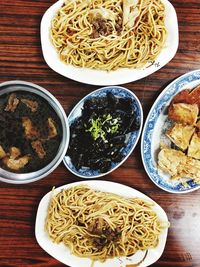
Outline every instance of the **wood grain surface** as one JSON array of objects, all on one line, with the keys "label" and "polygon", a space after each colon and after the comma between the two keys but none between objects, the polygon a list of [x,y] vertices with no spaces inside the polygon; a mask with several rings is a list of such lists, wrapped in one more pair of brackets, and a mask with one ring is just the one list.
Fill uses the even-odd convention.
[{"label": "wood grain surface", "polygon": [[[40,40],[40,22],[43,14],[49,6],[56,2],[47,0],[39,1],[22,0],[4,1],[0,0],[0,82],[11,80],[22,80],[32,82],[42,86],[51,92],[61,103],[67,114],[82,97],[99,87],[79,83],[61,76],[49,68],[45,62],[42,54]],[[16,185],[0,182],[0,267],[24,267],[28,266],[41,267],[49,266],[53,267],[64,266],[41,249],[36,240],[34,232],[37,207],[44,194],[51,190],[52,186],[59,186],[81,180],[72,174],[61,164],[54,172],[40,181],[24,185]],[[140,154],[140,141],[135,150],[124,164],[111,174],[102,178],[108,181],[115,181],[132,187],[148,195],[164,208],[169,218],[171,224],[164,253],[158,261],[151,266],[200,267],[200,190],[186,194],[176,195],[165,192],[154,185],[148,177],[143,167]],[[165,66],[154,74],[135,82],[124,85],[135,93],[141,101],[144,111],[145,118],[156,98],[169,83],[182,74],[192,70],[200,69],[200,0],[171,0],[177,12],[179,27],[179,48],[174,58]]]}]

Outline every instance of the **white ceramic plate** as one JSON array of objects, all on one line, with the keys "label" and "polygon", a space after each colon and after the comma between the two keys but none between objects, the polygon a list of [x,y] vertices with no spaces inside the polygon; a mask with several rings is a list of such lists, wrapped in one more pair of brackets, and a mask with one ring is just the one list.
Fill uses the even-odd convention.
[{"label": "white ceramic plate", "polygon": [[144,126],[141,141],[141,151],[143,163],[146,171],[151,180],[159,187],[164,190],[173,193],[187,193],[195,190],[200,188],[200,184],[196,184],[191,180],[187,182],[188,186],[184,185],[179,181],[171,181],[170,176],[162,172],[157,170],[157,156],[159,149],[161,136],[162,137],[164,134],[167,117],[167,109],[173,97],[179,92],[185,89],[191,89],[195,87],[200,84],[200,70],[196,70],[185,74],[175,80],[167,86],[159,96],[152,107],[149,113]]},{"label": "white ceramic plate", "polygon": [[68,169],[70,171],[75,175],[84,178],[95,178],[103,176],[108,174],[118,168],[130,155],[133,151],[138,142],[142,130],[143,122],[143,112],[142,107],[139,100],[133,92],[123,87],[117,86],[110,86],[108,87],[104,87],[96,90],[87,95],[77,103],[77,105],[73,108],[68,117],[69,125],[71,125],[77,118],[81,116],[82,109],[85,101],[90,98],[95,97],[105,97],[108,92],[112,93],[115,97],[128,98],[132,100],[133,105],[132,110],[133,108],[136,118],[139,123],[139,129],[127,134],[127,139],[126,137],[125,145],[121,152],[124,156],[122,160],[116,163],[112,162],[111,168],[108,172],[102,173],[98,170],[91,170],[93,169],[83,167],[77,170],[73,164],[70,157],[67,154],[64,158],[63,161],[65,165]]},{"label": "white ceramic plate", "polygon": [[73,80],[88,84],[99,85],[113,85],[122,84],[138,80],[147,76],[153,73],[161,68],[169,62],[174,56],[177,50],[179,41],[178,34],[178,25],[176,13],[174,8],[170,2],[166,0],[162,0],[165,6],[166,10],[166,26],[168,33],[165,47],[162,50],[155,62],[149,62],[146,66],[141,69],[132,69],[122,68],[115,71],[110,71],[110,72],[85,68],[80,68],[65,64],[65,63],[60,60],[56,50],[52,43],[50,39],[50,34],[51,21],[57,11],[63,4],[63,0],[59,0],[48,9],[43,16],[41,23],[41,42],[44,59],[49,66],[51,68],[58,73]]},{"label": "white ceramic plate", "polygon": [[[52,192],[48,192],[42,199],[39,205],[36,218],[35,230],[35,234],[37,241],[42,248],[49,254],[56,259],[65,264],[71,267],[75,267],[79,266],[84,267],[90,267],[92,262],[89,258],[83,258],[72,255],[67,247],[62,244],[56,244],[52,242],[49,238],[47,234],[44,230],[45,220],[47,213],[48,207],[51,197]],[[168,221],[167,215],[164,211],[158,204],[148,197],[142,193],[130,187],[116,183],[112,182],[102,181],[92,181],[77,182],[59,187],[55,190],[55,194],[59,192],[64,188],[66,189],[73,186],[82,185],[87,185],[94,189],[106,192],[111,192],[126,197],[136,197],[148,200],[154,202],[154,210],[162,221]],[[141,260],[144,256],[145,252],[137,252],[134,256],[128,257],[117,257],[113,259],[105,260],[107,261],[103,263],[96,261],[94,267],[124,267],[128,264],[133,264]],[[162,254],[164,249],[167,237],[168,229],[164,229],[160,236],[159,243],[157,247],[153,249],[149,249],[146,257],[142,263],[138,266],[143,267],[148,266],[158,260]]]}]

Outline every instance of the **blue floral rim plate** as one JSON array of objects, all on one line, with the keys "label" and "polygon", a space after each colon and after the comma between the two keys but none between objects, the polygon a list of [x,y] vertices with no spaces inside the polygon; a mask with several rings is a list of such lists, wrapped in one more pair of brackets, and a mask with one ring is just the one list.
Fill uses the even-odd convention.
[{"label": "blue floral rim plate", "polygon": [[98,89],[87,95],[73,108],[68,117],[69,126],[74,120],[81,116],[81,112],[84,102],[88,99],[92,97],[101,97],[106,96],[107,93],[110,92],[115,96],[126,98],[127,97],[131,98],[133,102],[133,109],[136,115],[136,120],[140,122],[140,126],[138,130],[130,133],[127,139],[126,144],[122,151],[124,157],[121,162],[117,163],[112,162],[111,168],[108,172],[102,173],[99,171],[83,167],[77,170],[72,163],[70,157],[66,155],[63,162],[70,172],[71,171],[74,175],[84,178],[95,178],[103,176],[113,171],[121,165],[129,156],[133,151],[138,142],[142,130],[143,122],[143,112],[142,107],[139,100],[135,94],[131,91],[123,87],[117,86],[108,86],[110,87],[105,87]]},{"label": "blue floral rim plate", "polygon": [[187,183],[183,183],[180,181],[174,181],[170,180],[169,176],[162,173],[158,170],[157,165],[157,153],[159,149],[160,144],[160,140],[167,117],[166,110],[172,99],[177,93],[185,89],[191,89],[195,87],[200,84],[200,70],[196,70],[185,74],[181,76],[168,85],[159,96],[152,107],[148,115],[144,126],[142,135],[141,140],[141,153],[144,167],[147,173],[150,178],[157,186],[166,191],[172,193],[187,193],[196,190],[200,188],[200,184],[195,183],[191,180],[188,180]]}]

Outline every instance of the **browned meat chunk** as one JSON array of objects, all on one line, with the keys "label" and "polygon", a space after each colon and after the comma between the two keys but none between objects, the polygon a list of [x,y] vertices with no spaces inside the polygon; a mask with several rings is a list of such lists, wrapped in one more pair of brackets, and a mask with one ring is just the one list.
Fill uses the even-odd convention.
[{"label": "browned meat chunk", "polygon": [[37,129],[33,124],[31,120],[27,117],[22,117],[22,126],[24,127],[25,133],[26,138],[31,140],[35,139],[39,137],[39,133]]},{"label": "browned meat chunk", "polygon": [[14,112],[16,109],[19,103],[19,99],[17,97],[16,99],[16,94],[14,93],[12,93],[9,97],[7,105],[5,109],[5,111],[12,112]]},{"label": "browned meat chunk", "polygon": [[186,89],[180,92],[176,95],[173,97],[172,104],[177,103],[186,103],[191,104],[190,101],[189,96],[190,90],[188,89]]},{"label": "browned meat chunk", "polygon": [[40,159],[43,159],[45,157],[46,153],[42,145],[42,142],[39,140],[35,140],[37,141],[32,141],[31,143],[32,147],[35,151]]},{"label": "browned meat chunk", "polygon": [[30,108],[32,112],[36,112],[38,108],[38,103],[35,101],[30,100],[26,99],[21,99],[21,102],[25,104],[28,108]]},{"label": "browned meat chunk", "polygon": [[6,155],[6,153],[1,145],[0,146],[0,159],[4,158]]},{"label": "browned meat chunk", "polygon": [[29,162],[30,156],[26,155],[24,156],[23,156],[17,159],[15,159],[8,157],[3,158],[3,162],[9,169],[17,171],[21,169]]},{"label": "browned meat chunk", "polygon": [[173,98],[172,103],[172,104],[175,103],[184,103],[193,104],[197,104],[200,109],[200,85],[198,85],[198,86],[191,90],[192,89],[186,89],[180,92]]},{"label": "browned meat chunk", "polygon": [[57,136],[57,130],[55,126],[55,124],[52,118],[48,118],[48,123],[49,133],[48,138],[53,138]]},{"label": "browned meat chunk", "polygon": [[190,92],[189,96],[190,102],[191,103],[196,103],[200,108],[200,85],[196,87]]},{"label": "browned meat chunk", "polygon": [[19,148],[15,147],[11,147],[9,151],[10,157],[11,159],[15,159],[19,157],[21,154],[21,152]]},{"label": "browned meat chunk", "polygon": [[93,22],[93,27],[92,38],[97,38],[101,36],[99,35],[106,36],[107,36],[111,34],[113,30],[113,29],[112,25],[108,22],[109,21],[105,19],[99,16],[99,17],[96,18]]}]

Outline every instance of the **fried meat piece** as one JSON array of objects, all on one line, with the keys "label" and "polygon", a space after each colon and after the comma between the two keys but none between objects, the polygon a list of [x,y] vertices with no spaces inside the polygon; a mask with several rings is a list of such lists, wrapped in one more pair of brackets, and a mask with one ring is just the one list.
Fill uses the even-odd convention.
[{"label": "fried meat piece", "polygon": [[10,157],[11,159],[15,159],[18,158],[21,154],[21,152],[19,148],[15,147],[11,147],[9,150]]},{"label": "fried meat piece", "polygon": [[195,127],[194,127],[191,125],[184,125],[180,123],[176,123],[166,132],[166,136],[178,147],[182,150],[184,151],[188,148],[191,138],[195,131]]},{"label": "fried meat piece", "polygon": [[189,99],[190,103],[194,104],[195,102],[200,108],[200,85],[198,85],[198,86],[191,90],[189,94]]},{"label": "fried meat piece", "polygon": [[39,133],[37,129],[33,124],[31,120],[27,117],[22,117],[22,126],[24,127],[25,133],[26,138],[31,140],[35,139],[39,137]]},{"label": "fried meat piece", "polygon": [[178,103],[185,103],[192,104],[190,101],[189,95],[190,91],[189,89],[186,89],[182,91],[175,95],[172,100],[171,104]]},{"label": "fried meat piece", "polygon": [[196,104],[177,103],[170,105],[168,112],[168,117],[172,120],[176,122],[177,122],[190,125],[195,125],[199,111],[198,105]]},{"label": "fried meat piece", "polygon": [[3,158],[3,162],[9,169],[17,171],[24,167],[29,161],[30,157],[29,155],[21,156],[20,158],[21,153],[20,149],[16,147],[11,147],[9,150],[9,154],[7,154],[7,156]]},{"label": "fried meat piece", "polygon": [[32,141],[31,143],[32,147],[35,151],[40,159],[43,159],[45,157],[46,153],[42,145],[42,142],[39,140],[35,140],[37,141]]},{"label": "fried meat piece", "polygon": [[10,112],[14,112],[16,109],[19,103],[19,99],[17,98],[15,93],[13,93],[9,96],[8,101],[8,102],[5,108],[5,111]]},{"label": "fried meat piece", "polygon": [[187,157],[183,152],[173,149],[169,148],[165,148],[161,150],[158,155],[158,167],[165,172],[169,174],[174,178],[180,177],[183,167],[186,163],[187,159]]},{"label": "fried meat piece", "polygon": [[188,151],[187,155],[191,157],[196,159],[200,159],[200,138],[195,132],[194,135],[192,137],[190,144],[188,148]]},{"label": "fried meat piece", "polygon": [[36,112],[38,108],[38,103],[35,101],[30,100],[26,99],[21,99],[21,102],[25,104],[28,108],[30,108],[32,112]]},{"label": "fried meat piece", "polygon": [[57,136],[57,130],[55,126],[55,124],[52,118],[48,118],[48,123],[49,133],[48,138],[53,138]]},{"label": "fried meat piece", "polygon": [[9,169],[17,171],[23,168],[29,161],[30,157],[29,155],[25,155],[25,156],[20,157],[16,159],[15,159],[8,157],[3,158],[3,162]]},{"label": "fried meat piece", "polygon": [[4,158],[6,155],[6,153],[1,145],[0,146],[0,159]]},{"label": "fried meat piece", "polygon": [[171,102],[172,104],[177,103],[184,103],[193,104],[197,104],[200,109],[200,85],[198,85],[198,86],[192,89],[186,89],[181,91],[176,95],[174,97]]}]

